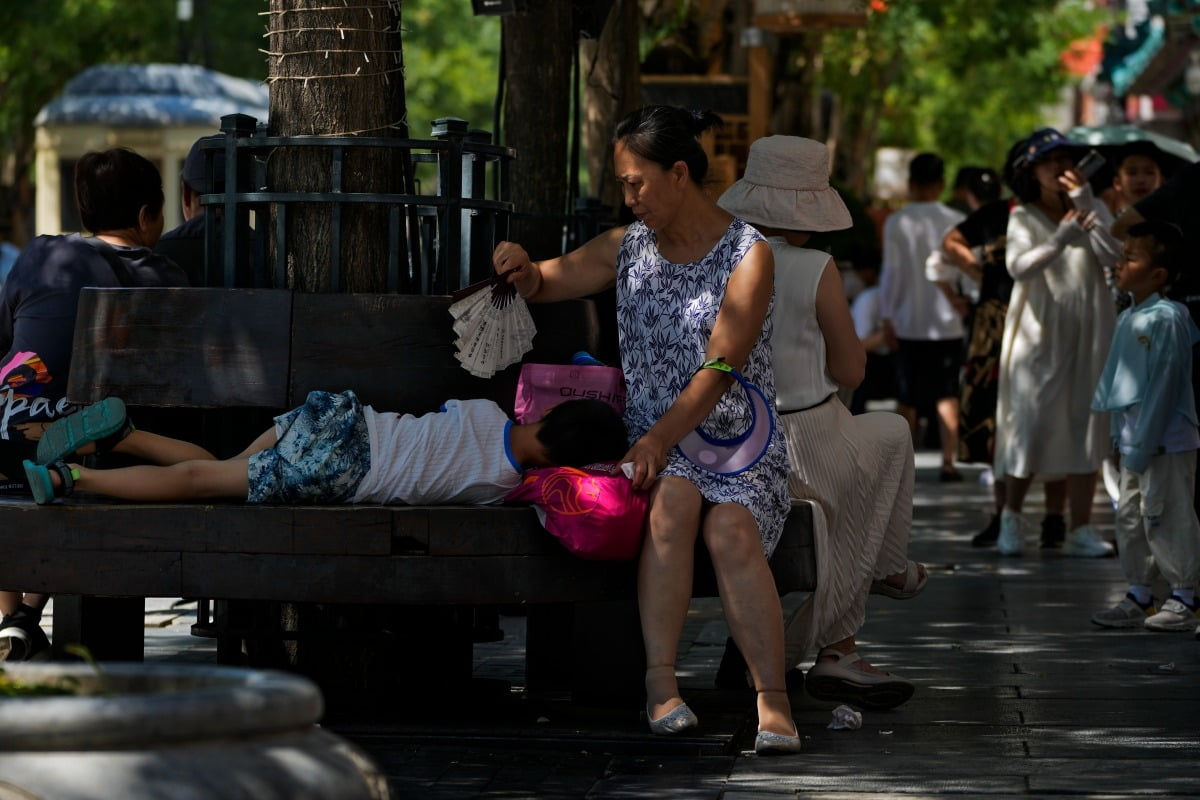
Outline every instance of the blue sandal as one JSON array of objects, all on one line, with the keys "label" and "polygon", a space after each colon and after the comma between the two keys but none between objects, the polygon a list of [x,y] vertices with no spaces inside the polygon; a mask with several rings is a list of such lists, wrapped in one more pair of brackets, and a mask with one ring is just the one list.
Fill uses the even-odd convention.
[{"label": "blue sandal", "polygon": [[36,458],[38,464],[48,464],[68,457],[87,444],[94,443],[96,453],[107,452],[135,429],[127,418],[125,406],[120,398],[110,397],[75,412],[59,419],[45,429],[38,444]]},{"label": "blue sandal", "polygon": [[[61,460],[57,460],[47,465],[40,465],[26,459],[23,463],[25,474],[36,504],[41,505],[49,504],[57,497],[63,497],[72,493],[75,483],[80,473]],[[57,472],[60,478],[60,485],[56,487],[51,477],[51,470]]]}]

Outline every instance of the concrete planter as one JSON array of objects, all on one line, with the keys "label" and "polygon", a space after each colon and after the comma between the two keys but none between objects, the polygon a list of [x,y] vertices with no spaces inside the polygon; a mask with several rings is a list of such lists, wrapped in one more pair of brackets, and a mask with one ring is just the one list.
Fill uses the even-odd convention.
[{"label": "concrete planter", "polygon": [[53,681],[65,677],[79,681],[80,696],[0,699],[0,800],[39,798],[65,800],[169,798],[173,800],[382,800],[388,797],[386,779],[359,748],[315,726],[324,709],[320,691],[307,679],[286,673],[199,665],[104,664],[102,674],[83,664],[4,664],[6,674],[23,681]]}]

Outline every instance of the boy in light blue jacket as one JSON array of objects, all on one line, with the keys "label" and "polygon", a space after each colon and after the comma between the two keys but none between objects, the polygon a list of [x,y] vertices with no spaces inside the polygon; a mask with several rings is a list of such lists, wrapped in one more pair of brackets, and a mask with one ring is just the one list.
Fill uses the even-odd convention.
[{"label": "boy in light blue jacket", "polygon": [[[1115,527],[1121,562],[1129,587],[1119,605],[1095,614],[1092,622],[1108,628],[1143,627],[1157,631],[1190,631],[1197,627],[1195,584],[1200,565],[1200,526],[1192,502],[1200,435],[1191,380],[1193,345],[1200,340],[1200,333],[1185,307],[1160,295],[1177,274],[1184,254],[1182,233],[1177,226],[1161,221],[1147,221],[1130,228],[1116,270],[1116,287],[1131,296],[1133,305],[1119,315],[1106,365],[1093,397],[1092,410],[1111,412],[1112,441],[1120,470],[1120,492]],[[1151,584],[1161,576],[1170,586],[1170,595],[1156,611]]]}]

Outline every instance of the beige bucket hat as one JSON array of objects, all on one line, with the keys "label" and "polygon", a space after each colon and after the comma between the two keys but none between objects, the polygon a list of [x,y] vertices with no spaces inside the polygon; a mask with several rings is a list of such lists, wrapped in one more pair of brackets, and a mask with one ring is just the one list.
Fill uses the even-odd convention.
[{"label": "beige bucket hat", "polygon": [[727,189],[716,202],[721,208],[750,223],[786,230],[818,232],[846,229],[853,225],[850,213],[838,192],[829,183],[830,160],[828,150],[824,144],[807,138],[777,135],[758,139],[751,144],[748,161],[744,176]]}]

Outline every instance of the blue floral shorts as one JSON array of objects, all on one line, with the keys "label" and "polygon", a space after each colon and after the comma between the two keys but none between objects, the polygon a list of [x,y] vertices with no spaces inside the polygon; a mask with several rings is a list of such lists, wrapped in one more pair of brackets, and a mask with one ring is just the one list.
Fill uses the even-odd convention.
[{"label": "blue floral shorts", "polygon": [[274,419],[278,440],[274,447],[251,455],[248,467],[249,488],[247,502],[257,504],[312,504],[349,502],[370,468],[370,446],[368,430],[360,402],[353,392],[332,393],[313,391],[307,396],[305,404]]}]

